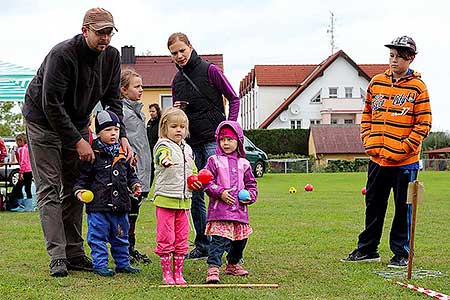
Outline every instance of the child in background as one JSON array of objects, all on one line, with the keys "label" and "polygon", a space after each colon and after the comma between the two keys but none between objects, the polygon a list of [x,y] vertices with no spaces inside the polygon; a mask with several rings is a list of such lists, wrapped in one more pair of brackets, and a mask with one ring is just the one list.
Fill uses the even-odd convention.
[{"label": "child in background", "polygon": [[[189,216],[192,193],[187,187],[187,177],[197,172],[195,165],[192,149],[185,141],[188,131],[188,119],[184,112],[177,108],[170,108],[162,115],[159,127],[160,138],[156,144],[154,157],[155,167],[155,190],[154,202],[156,209],[157,226],[156,231],[157,246],[154,252],[160,257],[164,283],[170,285],[187,285],[182,274],[185,256],[188,252]],[[197,182],[194,186],[195,190],[201,188],[201,183]],[[172,272],[171,259],[172,253],[174,268]]]},{"label": "child in background", "polygon": [[[31,187],[33,178],[32,173],[27,142],[25,134],[21,133],[16,136],[16,142],[18,149],[16,153],[20,168],[19,169],[19,178],[17,184],[13,187],[12,196],[13,199],[16,199],[17,203],[17,207],[10,210],[13,212],[25,212],[34,211],[36,206],[33,201]],[[24,186],[25,188],[26,198],[23,198],[22,190]]]},{"label": "child in background", "polygon": [[123,121],[129,142],[132,149],[136,156],[134,161],[132,162],[135,166],[138,177],[142,185],[142,194],[136,199],[132,199],[131,204],[131,210],[128,215],[130,224],[129,237],[129,250],[131,262],[135,262],[150,263],[148,256],[138,251],[135,247],[136,239],[135,232],[136,224],[139,213],[140,206],[143,200],[147,198],[150,188],[151,167],[152,161],[151,153],[147,135],[145,120],[145,115],[142,111],[143,105],[140,100],[143,92],[142,84],[142,80],[139,74],[129,68],[121,71],[121,94],[123,105]]},{"label": "child in background", "polygon": [[119,273],[137,273],[141,271],[130,266],[128,246],[129,246],[128,237],[129,228],[128,213],[131,207],[129,188],[134,191],[134,196],[139,196],[141,192],[141,186],[134,170],[126,159],[124,151],[120,145],[119,135],[120,121],[115,113],[106,110],[98,112],[95,122],[96,133],[98,138],[94,140],[92,146],[95,156],[95,162],[83,162],[80,171],[80,176],[73,189],[76,197],[83,202],[82,193],[90,189],[94,195],[94,199],[86,205],[88,229],[87,238],[93,260],[93,272],[101,276],[112,276],[116,273],[108,267],[108,253],[107,242],[111,247],[111,253],[116,265],[115,271]]},{"label": "child in background", "polygon": [[[206,283],[219,283],[219,269],[222,264],[222,256],[227,250],[227,265],[225,271],[226,275],[243,276],[248,275],[248,271],[239,264],[249,235],[253,232],[248,222],[248,206],[257,200],[257,185],[249,161],[245,159],[245,154],[243,146],[244,139],[243,130],[236,121],[222,121],[216,131],[216,139],[218,146],[215,154],[209,158],[206,167],[214,176],[213,180],[207,184],[205,190],[209,197],[208,217],[205,234],[212,236],[207,262],[208,268]],[[240,193],[241,189],[248,192]]]}]

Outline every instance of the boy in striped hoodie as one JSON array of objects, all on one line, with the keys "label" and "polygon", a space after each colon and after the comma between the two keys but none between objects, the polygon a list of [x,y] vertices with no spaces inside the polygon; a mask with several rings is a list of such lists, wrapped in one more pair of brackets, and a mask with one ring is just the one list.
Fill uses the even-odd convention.
[{"label": "boy in striped hoodie", "polygon": [[389,64],[390,68],[382,74],[376,75],[369,84],[361,122],[361,136],[366,152],[370,157],[366,190],[365,228],[359,236],[357,247],[349,256],[341,260],[345,262],[382,261],[378,251],[385,216],[391,189],[393,189],[395,206],[395,213],[390,234],[390,249],[394,254],[387,267],[401,268],[407,266],[409,251],[409,237],[410,213],[406,203],[408,183],[414,181],[417,177],[421,144],[430,131],[432,119],[427,88],[420,74],[409,68],[417,53],[416,45],[413,39],[407,36],[402,36],[385,45],[390,49]]}]

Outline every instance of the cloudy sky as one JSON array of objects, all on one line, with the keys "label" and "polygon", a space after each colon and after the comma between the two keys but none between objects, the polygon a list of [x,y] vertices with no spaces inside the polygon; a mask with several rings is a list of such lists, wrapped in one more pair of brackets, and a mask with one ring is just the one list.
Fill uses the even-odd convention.
[{"label": "cloudy sky", "polygon": [[357,64],[388,63],[388,50],[383,45],[399,35],[410,35],[415,39],[419,53],[411,67],[420,72],[429,90],[433,114],[433,130],[450,130],[450,101],[447,97],[446,85],[450,85],[450,62],[447,56],[450,52],[450,1],[444,0],[425,1],[421,0],[374,0],[370,1],[336,0],[307,1],[301,0],[230,0],[226,1],[202,0],[181,1],[141,0],[111,0],[107,1],[83,0],[70,1],[60,0],[0,0],[0,23],[1,33],[0,61],[8,62],[31,68],[37,69],[48,51],[57,43],[81,32],[82,17],[88,8],[99,6],[112,11],[119,32],[113,37],[112,45],[118,48],[125,45],[134,45],[137,54],[150,53],[154,55],[169,55],[166,45],[169,34],[178,31],[186,32],[195,48],[201,54],[223,53],[224,57],[225,73],[236,90],[241,80],[255,64],[318,64],[331,54],[330,37],[327,33],[330,23],[330,11],[335,14],[335,42],[337,49],[343,49]]}]

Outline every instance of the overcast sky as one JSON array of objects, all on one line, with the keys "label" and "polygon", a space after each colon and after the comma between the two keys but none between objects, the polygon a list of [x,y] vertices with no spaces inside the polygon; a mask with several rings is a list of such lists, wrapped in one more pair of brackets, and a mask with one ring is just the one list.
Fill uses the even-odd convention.
[{"label": "overcast sky", "polygon": [[420,72],[429,90],[433,116],[433,131],[450,129],[450,105],[445,86],[450,85],[450,1],[444,0],[429,1],[419,0],[374,0],[370,1],[334,0],[309,1],[267,0],[228,0],[223,1],[203,0],[180,1],[120,0],[99,1],[75,0],[68,1],[58,0],[0,0],[0,27],[2,31],[0,38],[0,61],[14,63],[28,68],[37,69],[48,51],[57,43],[81,32],[81,24],[85,11],[92,7],[101,6],[112,12],[119,32],[113,37],[112,45],[119,49],[125,45],[133,45],[138,55],[149,51],[154,55],[169,55],[166,45],[168,36],[174,32],[181,31],[187,34],[198,53],[203,54],[223,53],[224,58],[225,74],[237,90],[240,81],[255,64],[318,64],[331,54],[330,37],[327,33],[330,23],[330,10],[335,14],[335,42],[337,49],[343,49],[357,64],[388,63],[388,49],[382,46],[397,36],[410,35],[415,39],[419,53],[411,67]]}]

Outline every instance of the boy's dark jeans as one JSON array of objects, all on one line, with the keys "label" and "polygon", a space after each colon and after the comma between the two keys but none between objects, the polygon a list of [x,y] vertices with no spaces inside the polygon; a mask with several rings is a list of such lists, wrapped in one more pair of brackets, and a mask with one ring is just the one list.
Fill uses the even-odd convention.
[{"label": "boy's dark jeans", "polygon": [[207,265],[214,265],[220,267],[222,264],[222,257],[225,251],[229,251],[227,257],[227,261],[232,264],[237,264],[243,256],[243,252],[246,245],[248,239],[231,241],[230,239],[219,236],[213,235],[212,238],[209,249],[209,253],[207,261]]}]

